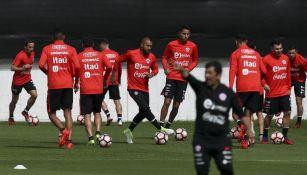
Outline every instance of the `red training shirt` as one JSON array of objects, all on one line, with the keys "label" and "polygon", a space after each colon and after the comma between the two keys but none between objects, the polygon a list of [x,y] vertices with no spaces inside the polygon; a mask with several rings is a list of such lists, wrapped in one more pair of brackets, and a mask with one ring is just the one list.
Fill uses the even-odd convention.
[{"label": "red training shirt", "polygon": [[293,62],[290,58],[291,68],[291,81],[294,82],[300,82],[304,83],[306,80],[306,73],[305,73],[307,70],[307,62],[303,56],[299,54],[296,54],[294,59]]},{"label": "red training shirt", "polygon": [[[13,65],[20,68],[27,64],[33,65],[34,59],[35,53],[33,52],[32,51],[31,55],[28,55],[25,50],[21,50],[16,56],[12,63],[12,65]],[[31,73],[32,65],[31,67],[23,71],[15,71],[14,75],[13,76],[12,84],[15,85],[22,85],[30,81],[31,81]]]},{"label": "red training shirt", "polygon": [[[115,51],[111,49],[106,49],[101,52],[101,54],[102,54],[106,57],[111,64],[112,66],[112,70],[114,66],[117,59],[118,61],[119,57],[119,54]],[[107,82],[108,85],[119,85],[121,81],[122,66],[121,64],[117,64],[118,67],[116,68],[114,73],[115,73],[115,82],[113,83],[111,83],[110,78],[111,80],[111,76],[108,77]]]}]

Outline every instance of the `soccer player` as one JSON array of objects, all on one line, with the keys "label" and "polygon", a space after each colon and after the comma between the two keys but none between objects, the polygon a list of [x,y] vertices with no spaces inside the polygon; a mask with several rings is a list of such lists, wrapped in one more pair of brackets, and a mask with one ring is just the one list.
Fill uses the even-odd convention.
[{"label": "soccer player", "polygon": [[27,39],[24,43],[24,49],[18,53],[13,61],[11,66],[11,70],[15,72],[13,76],[12,84],[11,89],[12,95],[12,99],[9,106],[9,115],[8,124],[11,125],[15,125],[14,116],[14,111],[19,98],[19,94],[20,94],[23,88],[30,94],[30,98],[28,99],[26,108],[20,113],[24,116],[26,121],[28,122],[29,115],[28,113],[31,108],[34,104],[37,98],[37,91],[31,77],[31,73],[32,65],[34,61],[34,48],[35,44],[33,40]]},{"label": "soccer player", "polygon": [[[112,66],[109,62],[106,57],[99,52],[93,49],[94,44],[93,40],[89,38],[85,38],[82,43],[83,51],[78,54],[78,58],[80,66],[80,71],[78,75],[80,76],[80,113],[81,115],[85,116],[85,127],[89,140],[88,145],[95,145],[95,142],[92,131],[91,114],[92,112],[94,115],[94,122],[96,127],[96,131],[95,136],[97,140],[101,135],[101,113],[100,115],[101,109],[101,105],[103,97],[103,85],[109,76],[111,72]],[[78,82],[79,82],[79,78],[75,78],[76,81],[74,86],[75,92],[78,91],[79,87]]]},{"label": "soccer player", "polygon": [[[158,74],[158,66],[155,55],[151,51],[153,43],[149,37],[146,37],[142,39],[139,49],[129,50],[119,58],[116,64],[123,62],[127,62],[128,84],[128,90],[129,94],[137,104],[139,108],[139,112],[133,119],[133,120],[128,128],[124,130],[124,134],[126,138],[128,144],[133,144],[133,137],[132,132],[137,125],[145,118],[149,120],[157,129],[170,135],[175,132],[171,129],[167,129],[161,126],[151,111],[149,105],[149,92],[148,83],[149,79],[153,77]],[[114,73],[112,73],[112,81],[114,81]]]},{"label": "soccer player", "polygon": [[[56,30],[53,35],[54,41],[53,43],[44,47],[41,56],[39,63],[39,68],[47,75],[48,81],[47,109],[49,117],[51,121],[59,130],[61,135],[59,141],[59,146],[62,147],[66,144],[67,149],[72,149],[73,146],[71,138],[73,124],[71,111],[72,107],[73,99],[73,81],[74,75],[79,73],[80,66],[78,61],[77,54],[75,48],[64,43],[66,36],[64,32],[60,30]],[[65,128],[57,116],[55,111],[62,109],[64,113],[65,123]]]},{"label": "soccer player", "polygon": [[[259,105],[260,97],[259,93],[262,87],[261,82],[261,74],[266,74],[266,69],[263,64],[262,59],[259,53],[253,49],[249,48],[247,45],[248,41],[247,36],[241,34],[236,37],[235,41],[237,48],[231,55],[230,59],[229,80],[229,88],[233,89],[234,82],[236,77],[236,92],[239,98],[241,104],[244,109],[245,115],[252,119],[252,115],[260,109]],[[255,134],[253,127],[252,129],[253,133]],[[254,143],[254,140],[251,141]]]},{"label": "soccer player", "polygon": [[198,62],[198,49],[196,44],[189,40],[190,36],[191,29],[189,25],[183,25],[178,32],[178,36],[179,38],[169,43],[168,44],[165,49],[162,58],[162,63],[166,77],[166,83],[164,88],[161,93],[164,97],[164,102],[162,108],[161,107],[160,122],[161,126],[163,126],[167,115],[169,107],[173,99],[173,104],[172,109],[169,116],[168,121],[165,126],[165,127],[169,129],[176,116],[178,112],[179,107],[184,98],[187,86],[187,82],[181,76],[179,72],[173,69],[173,64],[176,63],[180,64],[182,67],[190,71],[191,71],[197,66]]},{"label": "soccer player", "polygon": [[280,41],[274,40],[271,44],[271,52],[263,58],[263,62],[266,67],[267,72],[263,81],[265,91],[266,90],[264,111],[267,115],[264,121],[264,132],[263,137],[262,144],[268,144],[268,134],[271,121],[274,115],[280,112],[284,112],[283,121],[283,127],[282,132],[285,138],[283,143],[291,145],[295,143],[288,138],[288,131],[290,123],[291,108],[290,101],[291,82],[290,67],[290,61],[288,57],[283,52],[283,46]]},{"label": "soccer player", "polygon": [[[103,93],[103,97],[105,97],[106,93],[109,92],[109,98],[113,100],[115,107],[117,115],[117,122],[118,126],[122,126],[122,105],[120,101],[121,98],[120,95],[119,87],[121,78],[122,68],[121,64],[118,64],[115,72],[114,78],[115,76],[114,82],[111,82],[111,76],[108,77],[107,84],[107,89],[105,89]],[[115,64],[115,61],[119,58],[119,54],[115,51],[109,48],[109,41],[106,39],[102,39],[100,42],[99,46],[102,54],[107,58],[112,65],[112,68]],[[107,117],[107,125],[110,125],[113,119],[110,115],[106,102],[103,99],[102,104],[102,108]]]},{"label": "soccer player", "polygon": [[301,124],[302,116],[304,111],[303,104],[303,98],[305,98],[305,86],[306,76],[307,66],[307,62],[303,56],[298,53],[295,47],[291,47],[288,51],[288,55],[290,60],[291,68],[291,76],[292,86],[294,86],[294,90],[296,99],[297,111],[297,116],[294,117],[294,119],[297,118],[297,120],[295,126],[297,128],[301,128]]},{"label": "soccer player", "polygon": [[235,112],[246,126],[249,138],[254,136],[250,130],[250,122],[249,117],[245,117],[241,106],[235,93],[228,87],[220,83],[222,71],[221,63],[214,61],[206,63],[205,68],[205,82],[201,82],[189,73],[189,71],[175,64],[174,69],[180,70],[182,75],[188,82],[190,84],[196,95],[196,113],[195,130],[193,140],[193,146],[195,166],[197,175],[206,175],[208,174],[211,158],[213,157],[218,168],[223,175],[233,175],[232,158],[232,146],[231,139],[229,135],[229,116],[228,116],[230,108]]}]

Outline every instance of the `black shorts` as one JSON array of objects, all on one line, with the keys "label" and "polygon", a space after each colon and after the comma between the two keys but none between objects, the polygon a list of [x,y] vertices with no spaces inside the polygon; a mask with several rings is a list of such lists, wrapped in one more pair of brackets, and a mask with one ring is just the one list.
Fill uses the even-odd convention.
[{"label": "black shorts", "polygon": [[271,98],[267,98],[265,99],[264,112],[268,114],[268,115],[272,115],[276,114],[280,112],[287,111],[291,111],[291,102],[290,95],[285,95],[287,96],[283,96]]},{"label": "black shorts", "polygon": [[29,93],[30,91],[35,90],[36,90],[36,88],[32,80],[30,80],[30,81],[24,84],[20,85],[13,85],[12,83],[11,90],[14,95],[19,95],[21,92],[23,88]]},{"label": "black shorts", "polygon": [[237,92],[238,97],[242,107],[246,108],[244,109],[249,109],[253,113],[258,111],[260,107],[259,106],[260,97],[259,92]]},{"label": "black shorts", "polygon": [[260,94],[259,106],[259,110],[257,111],[262,111],[264,107],[264,94],[262,94],[261,96]]},{"label": "black shorts", "polygon": [[185,93],[187,88],[187,82],[182,81],[178,80],[166,79],[166,84],[164,88],[161,93],[164,97],[174,99],[174,101],[178,102],[182,102],[183,101],[185,97]]},{"label": "black shorts", "polygon": [[47,107],[48,113],[52,113],[58,111],[56,110],[65,109],[72,109],[73,99],[73,89],[71,88],[66,88],[62,89],[50,89],[48,90],[47,101]]},{"label": "black shorts", "polygon": [[101,108],[102,98],[103,98],[102,94],[80,94],[80,114],[83,115],[94,113],[99,113],[101,112]]},{"label": "black shorts", "polygon": [[194,161],[195,167],[197,174],[198,175],[203,175],[208,174],[210,165],[211,158],[214,158],[216,164],[222,175],[223,174],[231,175],[233,174],[232,157],[232,150],[231,141],[232,140],[228,139],[220,143],[215,143],[215,144],[208,142],[208,144],[200,143],[201,144],[193,142]]},{"label": "black shorts", "polygon": [[294,86],[295,97],[300,97],[304,98],[305,96],[305,82],[292,82],[292,86]]},{"label": "black shorts", "polygon": [[103,100],[104,100],[106,93],[109,92],[109,99],[115,100],[119,100],[121,99],[119,90],[119,86],[117,85],[110,85],[107,87],[108,88],[103,90],[103,95],[102,93]]}]

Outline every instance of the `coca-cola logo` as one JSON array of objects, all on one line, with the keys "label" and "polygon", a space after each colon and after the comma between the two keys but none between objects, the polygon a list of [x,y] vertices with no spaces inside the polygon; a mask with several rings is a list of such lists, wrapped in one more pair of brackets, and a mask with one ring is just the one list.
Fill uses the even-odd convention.
[{"label": "coca-cola logo", "polygon": [[185,67],[188,66],[189,62],[190,61],[176,61],[175,63],[181,66],[181,67]]},{"label": "coca-cola logo", "polygon": [[274,74],[273,79],[273,80],[277,80],[286,79],[287,77],[287,73],[284,73],[280,74]]},{"label": "coca-cola logo", "polygon": [[150,73],[146,72],[141,73],[137,71],[135,72],[134,73],[134,77],[139,78],[143,78],[148,77],[146,76]]}]

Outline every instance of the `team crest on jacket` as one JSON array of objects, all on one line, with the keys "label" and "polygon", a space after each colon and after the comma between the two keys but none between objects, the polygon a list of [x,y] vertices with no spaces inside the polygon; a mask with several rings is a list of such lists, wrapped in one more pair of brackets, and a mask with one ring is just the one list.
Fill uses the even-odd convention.
[{"label": "team crest on jacket", "polygon": [[151,60],[149,59],[151,58],[147,58],[146,61],[148,64],[149,64]]},{"label": "team crest on jacket", "polygon": [[286,60],[282,60],[283,65],[284,64],[287,64],[287,61]]},{"label": "team crest on jacket", "polygon": [[190,50],[189,46],[188,48],[187,46],[185,49],[186,52],[189,52]]},{"label": "team crest on jacket", "polygon": [[224,93],[220,93],[219,95],[219,99],[222,101],[225,101],[227,97],[228,96]]},{"label": "team crest on jacket", "polygon": [[136,91],[133,93],[137,96],[139,94],[138,91]]}]

